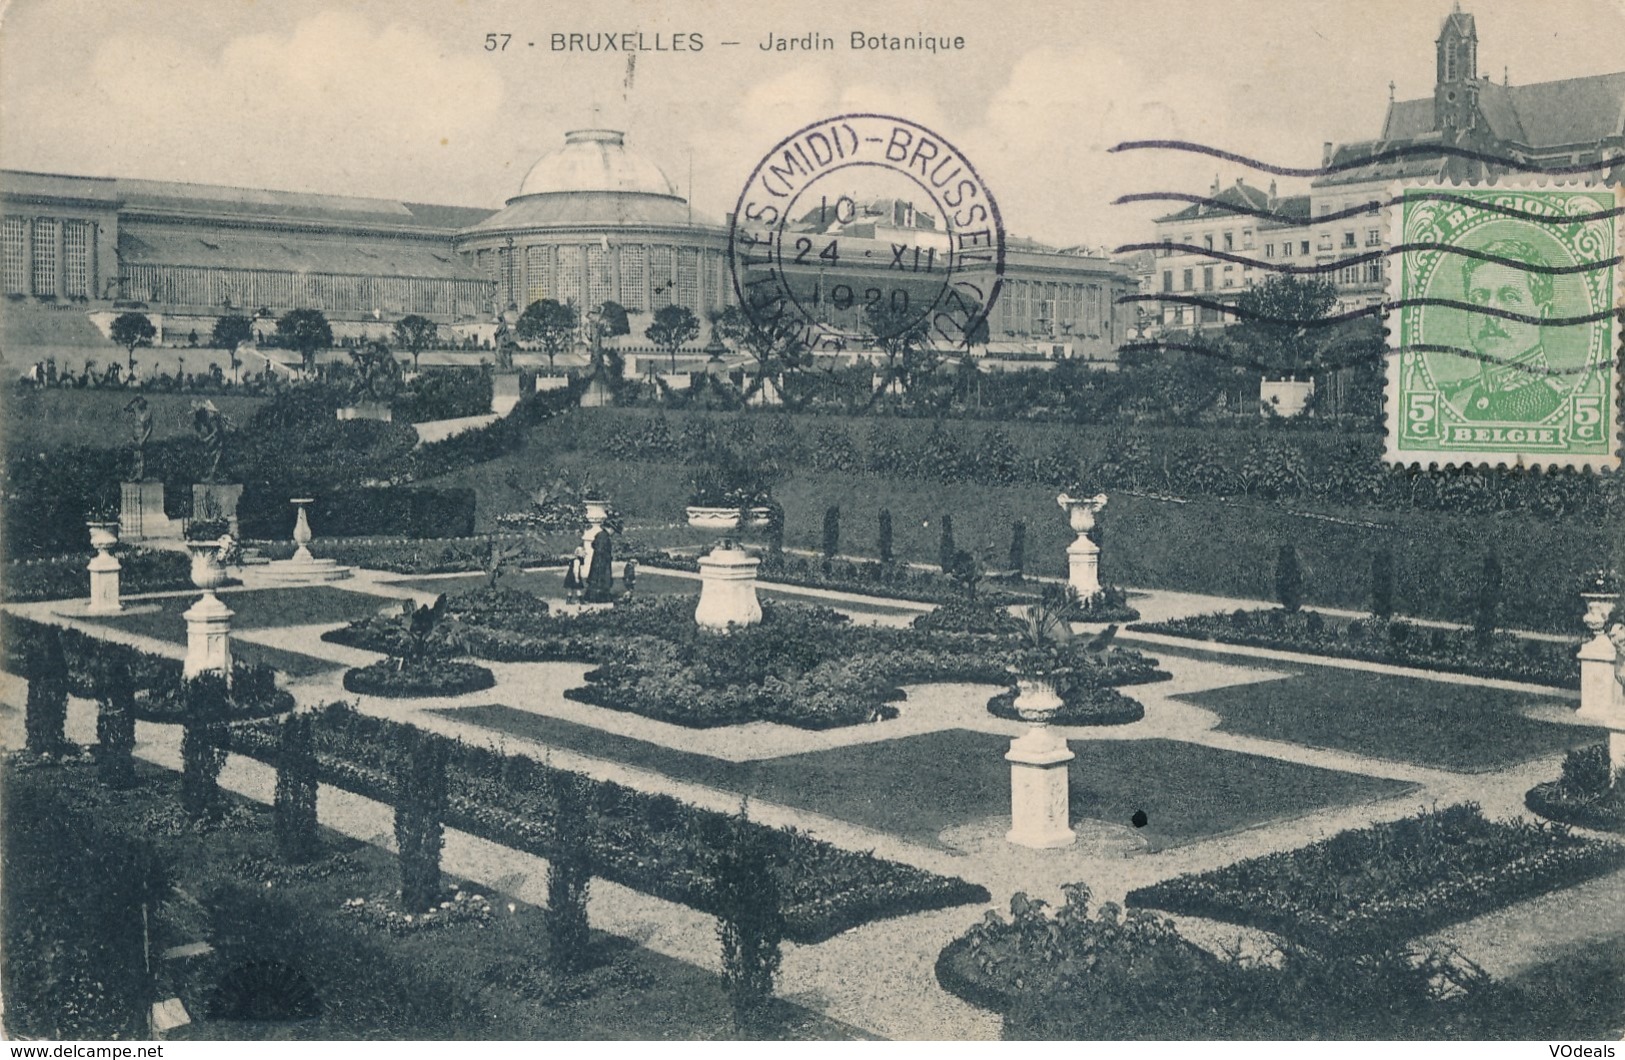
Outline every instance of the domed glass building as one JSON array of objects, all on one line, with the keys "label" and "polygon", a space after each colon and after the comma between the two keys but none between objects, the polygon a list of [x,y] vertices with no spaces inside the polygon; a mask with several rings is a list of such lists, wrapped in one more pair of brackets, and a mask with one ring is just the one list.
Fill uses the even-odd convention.
[{"label": "domed glass building", "polygon": [[456,250],[474,260],[477,272],[495,287],[497,303],[521,307],[547,297],[588,309],[609,301],[619,302],[633,317],[632,335],[641,335],[643,317],[670,303],[688,307],[702,320],[727,303],[732,291],[726,264],[726,232],[716,221],[698,216],[659,166],[626,147],[624,134],[614,129],[584,129],[567,132],[564,147],[539,159],[503,208],[457,235]]}]

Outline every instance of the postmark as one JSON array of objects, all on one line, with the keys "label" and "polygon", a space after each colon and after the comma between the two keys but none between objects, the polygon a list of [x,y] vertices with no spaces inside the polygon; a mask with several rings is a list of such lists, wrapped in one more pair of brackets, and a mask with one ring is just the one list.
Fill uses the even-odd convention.
[{"label": "postmark", "polygon": [[1625,195],[1607,185],[1542,185],[1512,181],[1483,187],[1434,184],[1403,187],[1390,214],[1390,246],[1402,247],[1390,275],[1388,398],[1386,458],[1392,463],[1601,469],[1620,465],[1619,367],[1622,227],[1615,206]]},{"label": "postmark", "polygon": [[856,346],[879,330],[911,335],[944,351],[982,342],[988,316],[997,299],[1004,272],[1005,235],[996,200],[968,158],[942,136],[906,118],[864,113],[838,115],[799,129],[776,144],[755,166],[730,217],[728,262],[739,303],[758,325],[780,329],[793,325],[809,348]]}]

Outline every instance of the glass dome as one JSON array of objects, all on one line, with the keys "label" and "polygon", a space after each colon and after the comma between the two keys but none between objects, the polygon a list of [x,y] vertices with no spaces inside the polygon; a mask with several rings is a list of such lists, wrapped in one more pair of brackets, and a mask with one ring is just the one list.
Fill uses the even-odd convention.
[{"label": "glass dome", "polygon": [[609,129],[582,129],[567,132],[565,146],[539,160],[527,174],[516,197],[568,193],[599,192],[639,194],[679,198],[676,187],[658,166],[640,155],[625,149],[623,132]]}]

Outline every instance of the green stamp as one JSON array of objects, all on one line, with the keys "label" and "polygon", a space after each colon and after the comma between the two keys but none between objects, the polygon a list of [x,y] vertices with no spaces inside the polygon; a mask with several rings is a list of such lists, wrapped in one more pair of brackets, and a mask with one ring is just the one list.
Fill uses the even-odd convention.
[{"label": "green stamp", "polygon": [[1618,361],[1621,269],[1622,217],[1608,215],[1625,194],[1610,186],[1493,186],[1426,185],[1407,187],[1390,217],[1390,245],[1407,247],[1393,262],[1388,340],[1396,348],[1388,363],[1387,460],[1397,463],[1604,468],[1619,466]]}]

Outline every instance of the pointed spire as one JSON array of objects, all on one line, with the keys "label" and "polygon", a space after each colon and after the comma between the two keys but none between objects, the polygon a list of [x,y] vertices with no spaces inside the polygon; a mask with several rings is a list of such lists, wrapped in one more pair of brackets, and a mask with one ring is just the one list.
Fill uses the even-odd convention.
[{"label": "pointed spire", "polygon": [[1388,100],[1391,105],[1395,102],[1396,84],[1394,80],[1390,80],[1388,87],[1389,93]]}]

